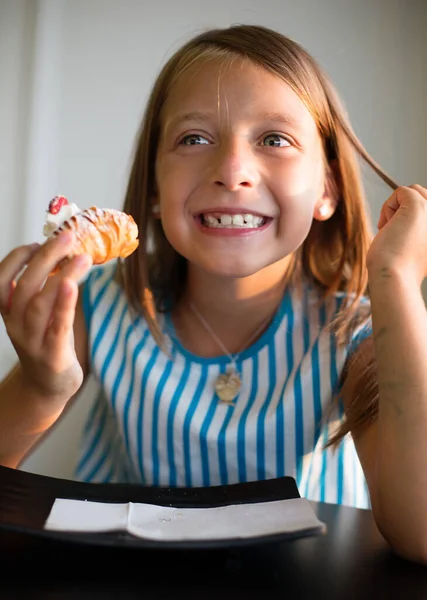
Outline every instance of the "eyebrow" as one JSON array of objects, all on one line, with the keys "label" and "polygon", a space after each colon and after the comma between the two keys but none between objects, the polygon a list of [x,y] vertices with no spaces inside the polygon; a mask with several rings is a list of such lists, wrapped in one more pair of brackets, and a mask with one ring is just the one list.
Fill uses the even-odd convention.
[{"label": "eyebrow", "polygon": [[296,126],[301,126],[300,120],[285,113],[277,112],[272,113],[267,113],[264,115],[262,115],[262,120],[266,121],[270,121],[283,123],[287,125]]},{"label": "eyebrow", "polygon": [[[200,122],[208,120],[212,118],[212,113],[200,111],[192,111],[187,113],[179,114],[169,119],[165,122],[164,129],[167,130],[172,127],[175,127],[180,124],[189,121],[198,121]],[[296,127],[301,127],[301,123],[300,120],[285,113],[279,112],[274,112],[270,113],[267,113],[256,116],[256,121],[282,123],[289,126]]]},{"label": "eyebrow", "polygon": [[164,129],[166,130],[170,128],[187,121],[205,121],[211,118],[212,114],[199,111],[194,111],[186,113],[179,114],[167,120],[164,125]]}]

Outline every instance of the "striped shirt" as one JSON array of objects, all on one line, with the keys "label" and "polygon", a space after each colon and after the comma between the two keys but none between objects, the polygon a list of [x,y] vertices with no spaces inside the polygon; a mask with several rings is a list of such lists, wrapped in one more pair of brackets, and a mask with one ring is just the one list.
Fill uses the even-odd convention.
[{"label": "striped shirt", "polygon": [[288,475],[295,477],[301,496],[313,500],[363,507],[370,506],[365,478],[351,437],[346,437],[335,451],[323,448],[330,432],[341,420],[344,411],[339,403],[331,409],[331,401],[348,354],[365,337],[371,333],[370,322],[356,330],[347,347],[338,347],[327,325],[339,309],[344,295],[339,294],[319,304],[308,290],[301,295],[288,288],[270,326],[256,342],[238,356],[237,366],[242,378],[242,387],[233,405],[219,402],[213,388],[218,375],[226,371],[229,357],[202,358],[191,353],[182,346],[176,336],[170,315],[161,316],[162,327],[170,342],[170,354],[163,352],[154,340],[144,319],[132,316],[123,290],[114,280],[114,263],[109,265],[92,269],[84,285],[83,302],[88,335],[91,371],[99,383],[99,392],[83,432],[77,478],[89,482],[140,482],[147,485],[176,486],[212,486],[272,478]]}]

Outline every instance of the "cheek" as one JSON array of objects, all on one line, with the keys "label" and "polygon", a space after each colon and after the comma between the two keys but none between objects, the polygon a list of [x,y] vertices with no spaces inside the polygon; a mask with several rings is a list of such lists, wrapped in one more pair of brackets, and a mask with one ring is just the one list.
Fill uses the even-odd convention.
[{"label": "cheek", "polygon": [[323,167],[321,161],[318,156],[315,157],[307,156],[302,159],[299,157],[294,160],[287,161],[282,165],[281,172],[277,172],[271,180],[271,189],[280,208],[280,212],[287,224],[291,223],[294,226],[302,226],[309,227],[313,216],[315,206],[322,194],[322,179]]},{"label": "cheek", "polygon": [[156,177],[156,182],[159,199],[164,206],[171,210],[178,210],[183,204],[190,194],[194,186],[194,170],[188,169],[185,161],[178,161],[163,159],[157,170]]},{"label": "cheek", "polygon": [[281,222],[286,225],[298,226],[296,224],[303,224],[307,222],[311,222],[313,215],[315,206],[318,200],[319,193],[317,188],[312,182],[306,181],[300,181],[299,185],[293,184],[289,185],[285,182],[281,187],[277,187],[274,194],[280,207]]},{"label": "cheek", "polygon": [[159,198],[161,203],[162,209],[161,224],[165,236],[175,250],[187,258],[186,251],[191,240],[190,233],[190,224],[188,220],[191,216],[186,211],[185,206],[185,202],[180,202],[180,197],[176,189],[165,189],[160,194]]},{"label": "cheek", "polygon": [[272,180],[273,186],[277,186],[280,196],[295,198],[302,197],[306,197],[318,193],[321,186],[322,175],[323,171],[323,164],[321,159],[316,152],[315,155],[311,153],[303,156],[299,155],[289,157],[285,160],[279,162],[274,170]]},{"label": "cheek", "polygon": [[184,256],[186,255],[185,249],[187,244],[185,242],[186,236],[178,222],[170,212],[166,211],[166,216],[162,217],[161,222],[163,232],[170,245],[180,254]]},{"label": "cheek", "polygon": [[284,239],[289,252],[297,249],[305,240],[310,230],[313,219],[314,208],[316,203],[317,197],[315,189],[311,187],[305,186],[305,189],[291,190],[287,190],[283,190],[280,203],[280,215],[277,226],[278,228],[277,234],[279,238]]}]

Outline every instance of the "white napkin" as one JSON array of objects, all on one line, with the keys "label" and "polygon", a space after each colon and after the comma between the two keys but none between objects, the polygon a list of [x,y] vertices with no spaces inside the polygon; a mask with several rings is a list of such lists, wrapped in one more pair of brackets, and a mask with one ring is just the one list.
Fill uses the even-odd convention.
[{"label": "white napkin", "polygon": [[119,504],[74,500],[58,498],[54,503],[45,525],[46,530],[87,532],[126,531],[141,538],[159,541],[193,541],[247,538],[277,534],[302,534],[308,530],[312,530],[316,533],[323,533],[327,530],[325,524],[318,520],[308,500],[301,498],[259,503],[241,504],[210,508],[178,508],[136,503]]}]

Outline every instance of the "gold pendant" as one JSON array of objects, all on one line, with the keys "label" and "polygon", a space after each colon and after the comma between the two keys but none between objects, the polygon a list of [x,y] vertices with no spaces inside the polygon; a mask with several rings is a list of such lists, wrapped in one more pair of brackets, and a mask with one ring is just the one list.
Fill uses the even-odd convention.
[{"label": "gold pendant", "polygon": [[215,390],[222,403],[229,404],[233,404],[234,400],[238,394],[241,388],[241,380],[239,374],[233,369],[232,371],[218,376],[215,383]]}]

